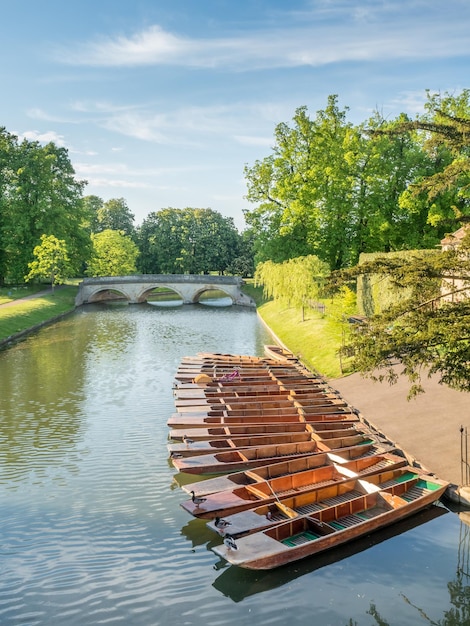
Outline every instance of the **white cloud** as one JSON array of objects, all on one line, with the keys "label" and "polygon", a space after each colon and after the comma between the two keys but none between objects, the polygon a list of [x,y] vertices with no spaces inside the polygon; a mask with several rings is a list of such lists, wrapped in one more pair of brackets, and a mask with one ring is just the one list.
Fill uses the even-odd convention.
[{"label": "white cloud", "polygon": [[301,23],[299,14],[287,12],[279,15],[276,28],[270,28],[261,23],[258,30],[236,36],[209,38],[187,37],[166,31],[157,24],[128,36],[106,37],[76,46],[71,45],[57,53],[57,60],[76,65],[115,67],[158,65],[180,66],[198,68],[222,68],[236,70],[250,70],[279,67],[317,66],[344,61],[408,59],[422,59],[457,56],[470,47],[470,35],[468,23],[458,11],[441,14],[424,2],[410,2],[316,3],[309,13],[304,12]]},{"label": "white cloud", "polygon": [[20,140],[25,139],[29,141],[36,141],[40,143],[46,144],[52,142],[60,147],[65,147],[65,142],[64,137],[54,131],[50,131],[40,132],[36,130],[31,130],[20,133],[15,133]]}]

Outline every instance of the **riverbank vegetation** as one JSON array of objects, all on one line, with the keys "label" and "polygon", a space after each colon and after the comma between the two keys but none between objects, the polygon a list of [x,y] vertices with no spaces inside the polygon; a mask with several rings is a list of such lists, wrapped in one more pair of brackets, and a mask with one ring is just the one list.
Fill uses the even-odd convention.
[{"label": "riverbank vegetation", "polygon": [[[44,293],[44,285],[29,289],[0,289],[0,303],[9,305],[0,307],[0,342],[19,333],[26,331],[75,309],[75,297],[77,293],[77,286],[71,285],[64,285],[52,292],[50,288]],[[37,295],[33,299],[22,300],[29,295]]]},{"label": "riverbank vegetation", "polygon": [[[325,108],[312,116],[304,105],[295,110],[291,123],[281,122],[275,127],[272,152],[245,169],[248,201],[255,207],[244,211],[247,228],[240,234],[231,219],[210,208],[162,208],[151,211],[138,227],[124,198],[106,200],[84,194],[86,181],[77,180],[66,149],[19,139],[1,127],[0,132],[0,286],[53,275],[52,285],[64,276],[49,252],[43,269],[40,246],[53,237],[59,242],[71,276],[90,276],[138,273],[220,273],[254,277],[265,289],[260,312],[275,333],[315,369],[321,357],[322,373],[333,371],[335,359],[343,372],[355,369],[369,374],[378,368],[391,380],[390,362],[401,361],[416,393],[420,391],[419,379],[422,368],[440,373],[442,383],[470,391],[470,350],[468,298],[470,288],[469,249],[464,235],[442,252],[441,242],[470,223],[470,89],[456,94],[428,94],[423,114],[413,119],[404,114],[388,120],[377,112],[360,125],[348,121],[348,107],[340,107],[337,95],[330,95]],[[387,307],[364,306],[364,290],[359,289],[359,309],[353,309],[357,280],[372,284],[378,275],[381,280],[381,302],[389,300]],[[368,323],[352,326],[347,320],[357,312],[365,313]],[[334,355],[330,368],[322,348],[332,338],[327,352]],[[413,258],[405,260],[393,255],[408,250]]]},{"label": "riverbank vegetation", "polygon": [[340,297],[317,301],[310,306],[301,306],[290,303],[283,299],[266,296],[262,286],[256,286],[254,280],[248,280],[242,290],[252,297],[256,303],[259,316],[279,341],[286,346],[309,368],[328,378],[336,378],[353,373],[352,360],[342,353],[349,327],[348,312],[355,310],[355,299]]}]

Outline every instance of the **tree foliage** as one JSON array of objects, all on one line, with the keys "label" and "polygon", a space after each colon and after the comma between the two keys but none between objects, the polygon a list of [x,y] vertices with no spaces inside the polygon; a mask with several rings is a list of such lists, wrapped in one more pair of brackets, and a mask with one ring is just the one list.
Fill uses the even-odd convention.
[{"label": "tree foliage", "polygon": [[430,95],[425,115],[414,121],[402,113],[394,120],[386,121],[377,112],[366,122],[354,127],[347,119],[348,108],[339,109],[337,96],[330,96],[326,107],[311,120],[305,106],[296,110],[291,125],[281,123],[275,128],[273,153],[245,169],[249,201],[257,205],[254,209],[245,211],[246,224],[258,234],[255,244],[256,262],[268,260],[277,262],[314,253],[334,270],[355,265],[363,252],[383,252],[435,247],[446,233],[457,229],[463,217],[469,214],[468,199],[468,131],[469,95],[464,91],[461,96],[439,98]]},{"label": "tree foliage", "polygon": [[24,277],[26,282],[36,279],[36,278],[49,280],[53,290],[55,285],[63,283],[67,277],[70,277],[71,267],[65,240],[59,240],[53,235],[48,236],[44,234],[41,237],[41,243],[33,249],[35,260],[29,263],[29,273]]},{"label": "tree foliage", "polygon": [[139,252],[137,246],[129,236],[125,235],[122,231],[117,231],[108,229],[101,232],[91,235],[93,250],[86,272],[88,276],[114,276],[129,275],[136,272],[136,262]]},{"label": "tree foliage", "polygon": [[89,236],[83,225],[86,217],[81,200],[82,190],[86,182],[77,180],[66,149],[51,143],[44,145],[26,140],[19,142],[16,136],[10,134],[4,129],[0,129],[0,236],[2,253],[0,255],[0,282],[6,280],[21,282],[28,271],[28,265],[33,259],[33,250],[40,242],[41,235],[49,233],[66,242],[68,253],[73,271],[77,273],[90,248]]},{"label": "tree foliage", "polygon": [[238,255],[240,238],[232,220],[211,209],[195,209],[191,208],[181,209],[168,208],[149,214],[140,227],[138,234],[138,240],[141,253],[139,268],[146,273],[183,273],[196,274],[216,271],[223,274]]},{"label": "tree foliage", "polygon": [[265,297],[281,300],[292,306],[301,308],[303,318],[304,307],[314,300],[319,297],[329,270],[329,266],[313,255],[290,259],[281,263],[275,263],[271,261],[267,261],[258,265],[255,274],[255,286],[263,285]]},{"label": "tree foliage", "polygon": [[424,205],[428,207],[428,223],[436,227],[444,225],[447,233],[455,229],[456,221],[469,221],[470,214],[470,90],[465,89],[458,95],[427,93],[426,113],[413,120],[402,118],[384,128],[376,128],[371,131],[373,136],[404,137],[416,136],[423,150],[427,154],[430,164],[424,175],[413,178],[401,199],[401,206],[408,210]]},{"label": "tree foliage", "polygon": [[101,232],[105,230],[110,230],[121,231],[128,236],[133,237],[135,233],[134,220],[134,216],[131,212],[124,198],[115,198],[103,203],[97,210],[97,230],[94,232]]},{"label": "tree foliage", "polygon": [[366,323],[357,326],[351,333],[345,352],[349,356],[353,357],[355,369],[375,380],[387,380],[391,383],[396,382],[398,374],[406,375],[410,382],[410,397],[423,391],[422,376],[437,374],[441,383],[459,390],[470,391],[470,233],[464,239],[459,250],[436,251],[424,256],[418,255],[413,258],[380,257],[375,260],[332,275],[332,285],[343,284],[360,276],[384,276],[394,286],[400,290],[401,297],[384,310],[368,318]]}]

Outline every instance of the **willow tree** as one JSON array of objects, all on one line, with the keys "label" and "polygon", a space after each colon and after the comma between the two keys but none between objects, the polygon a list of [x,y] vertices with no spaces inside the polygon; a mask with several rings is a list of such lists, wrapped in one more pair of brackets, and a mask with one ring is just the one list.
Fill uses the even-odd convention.
[{"label": "willow tree", "polygon": [[302,312],[302,321],[304,321],[304,309],[317,299],[321,293],[329,269],[328,265],[313,255],[299,257],[279,263],[268,261],[258,264],[255,274],[255,286],[263,285],[263,290],[266,297],[280,300],[285,302],[290,306],[300,308]]}]

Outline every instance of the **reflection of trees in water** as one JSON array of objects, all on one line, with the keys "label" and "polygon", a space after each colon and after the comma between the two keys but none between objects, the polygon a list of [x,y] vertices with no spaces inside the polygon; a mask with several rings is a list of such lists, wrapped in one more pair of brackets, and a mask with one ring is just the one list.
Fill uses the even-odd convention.
[{"label": "reflection of trees in water", "polygon": [[43,472],[48,465],[63,461],[64,452],[73,448],[80,437],[81,421],[80,409],[83,374],[82,344],[85,338],[74,331],[73,322],[64,319],[59,325],[45,328],[38,334],[10,349],[0,364],[0,378],[2,382],[2,393],[0,399],[0,439],[5,442],[0,452],[0,468],[8,480],[15,482],[33,472]]},{"label": "reflection of trees in water", "polygon": [[[470,512],[464,512],[459,514],[460,520],[460,530],[457,568],[455,580],[448,582],[447,586],[449,591],[449,599],[451,607],[449,610],[444,611],[444,617],[437,621],[432,620],[423,609],[413,604],[409,598],[403,594],[400,595],[407,604],[415,609],[421,619],[434,626],[466,626],[470,625],[470,572],[469,564],[470,554]],[[371,603],[367,614],[371,615],[379,626],[390,626],[389,622],[382,618],[375,604]],[[347,626],[358,626],[357,622],[351,619]]]}]

